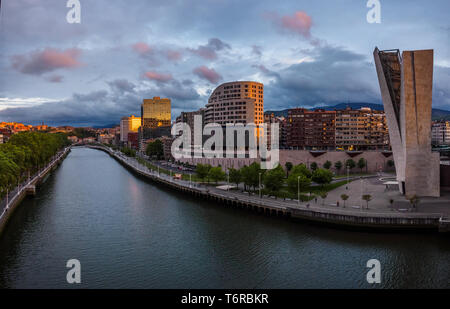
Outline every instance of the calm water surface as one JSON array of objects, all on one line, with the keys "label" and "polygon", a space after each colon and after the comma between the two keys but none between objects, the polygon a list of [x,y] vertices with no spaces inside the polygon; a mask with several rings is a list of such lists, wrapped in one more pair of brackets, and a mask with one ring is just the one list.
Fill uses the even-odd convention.
[{"label": "calm water surface", "polygon": [[369,233],[342,230],[262,216],[240,210],[229,209],[203,201],[199,201],[137,178],[104,152],[79,147],[73,150],[60,167],[48,178],[35,198],[26,200],[17,210],[0,240],[0,287],[15,288],[71,288],[66,282],[66,261],[75,258],[81,261],[82,283],[76,287],[94,288],[374,288],[366,282],[366,261],[377,258],[382,264],[382,284],[377,287],[389,288],[450,287],[450,238],[442,235],[428,234]]}]

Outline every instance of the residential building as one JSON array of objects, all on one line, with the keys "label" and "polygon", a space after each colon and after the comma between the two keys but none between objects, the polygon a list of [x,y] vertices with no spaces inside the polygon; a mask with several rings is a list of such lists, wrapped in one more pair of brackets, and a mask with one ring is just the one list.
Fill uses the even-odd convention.
[{"label": "residential building", "polygon": [[450,145],[450,121],[439,121],[441,122],[436,122],[432,123],[432,144],[435,145]]},{"label": "residential building", "polygon": [[298,149],[307,149],[311,150],[322,149],[334,149],[335,145],[335,122],[336,112],[319,109],[312,111],[302,108],[296,108],[288,110],[288,117],[286,134],[287,147]]},{"label": "residential building", "polygon": [[335,140],[336,148],[344,150],[389,150],[389,134],[384,111],[375,111],[369,108],[362,108],[359,110],[354,110],[350,108],[346,108],[345,110],[337,110],[336,113],[336,123],[335,121],[336,131]]},{"label": "residential building", "polygon": [[225,125],[229,123],[242,123],[244,124],[253,123],[257,125],[264,122],[264,87],[262,83],[247,81],[237,81],[222,84],[215,89],[211,95],[206,106],[205,117],[205,124],[212,123],[217,123],[221,125]]}]

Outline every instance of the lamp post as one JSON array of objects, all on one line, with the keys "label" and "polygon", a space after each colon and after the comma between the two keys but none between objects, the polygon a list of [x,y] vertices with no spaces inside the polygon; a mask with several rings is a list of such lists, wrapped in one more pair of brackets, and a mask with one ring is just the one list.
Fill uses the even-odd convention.
[{"label": "lamp post", "polygon": [[348,191],[349,177],[349,167],[347,164],[346,168],[347,166],[347,184],[346,188]]},{"label": "lamp post", "polygon": [[363,209],[363,179],[361,176],[361,209]]},{"label": "lamp post", "polygon": [[192,186],[192,181],[191,177],[192,179],[192,174],[189,174],[190,178],[189,183],[190,189]]},{"label": "lamp post", "polygon": [[300,176],[298,176],[298,204],[300,204]]},{"label": "lamp post", "polygon": [[259,173],[259,197],[262,198],[261,191],[261,173]]}]

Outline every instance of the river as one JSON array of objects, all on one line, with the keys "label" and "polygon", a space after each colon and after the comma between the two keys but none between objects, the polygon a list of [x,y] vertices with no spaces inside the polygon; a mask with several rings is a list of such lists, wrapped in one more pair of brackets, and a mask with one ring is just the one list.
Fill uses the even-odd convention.
[{"label": "river", "polygon": [[[200,201],[146,181],[135,176],[104,152],[85,148],[75,148],[56,171],[42,185],[36,197],[27,199],[18,208],[0,239],[0,288],[281,288],[448,288],[450,284],[450,243],[448,235],[411,233],[376,233],[344,230],[260,215],[242,210],[228,208],[206,201]],[[81,264],[81,285],[69,285],[66,280],[66,262],[71,259],[78,259]],[[365,265],[369,259],[378,259],[381,264],[381,284],[370,285],[365,278],[369,269]]]}]

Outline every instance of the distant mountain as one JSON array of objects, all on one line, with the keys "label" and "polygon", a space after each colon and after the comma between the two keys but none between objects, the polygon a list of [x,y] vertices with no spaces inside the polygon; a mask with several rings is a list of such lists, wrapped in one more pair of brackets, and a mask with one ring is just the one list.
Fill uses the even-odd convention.
[{"label": "distant mountain", "polygon": [[118,124],[112,123],[113,124],[109,124],[103,125],[93,126],[93,128],[98,129],[114,128],[114,127],[118,126]]},{"label": "distant mountain", "polygon": [[[321,109],[328,110],[337,110],[344,109],[348,107],[355,109],[359,109],[365,107],[372,108],[370,109],[383,111],[385,107],[381,104],[369,103],[359,102],[361,103],[341,103],[331,106],[317,107],[309,110]],[[442,119],[446,120],[450,120],[450,111],[446,110],[438,109],[432,109],[432,120],[438,120]],[[267,114],[274,113],[275,116],[282,116],[287,117],[288,113],[288,108],[283,110],[274,111],[270,111],[264,112]]]}]

